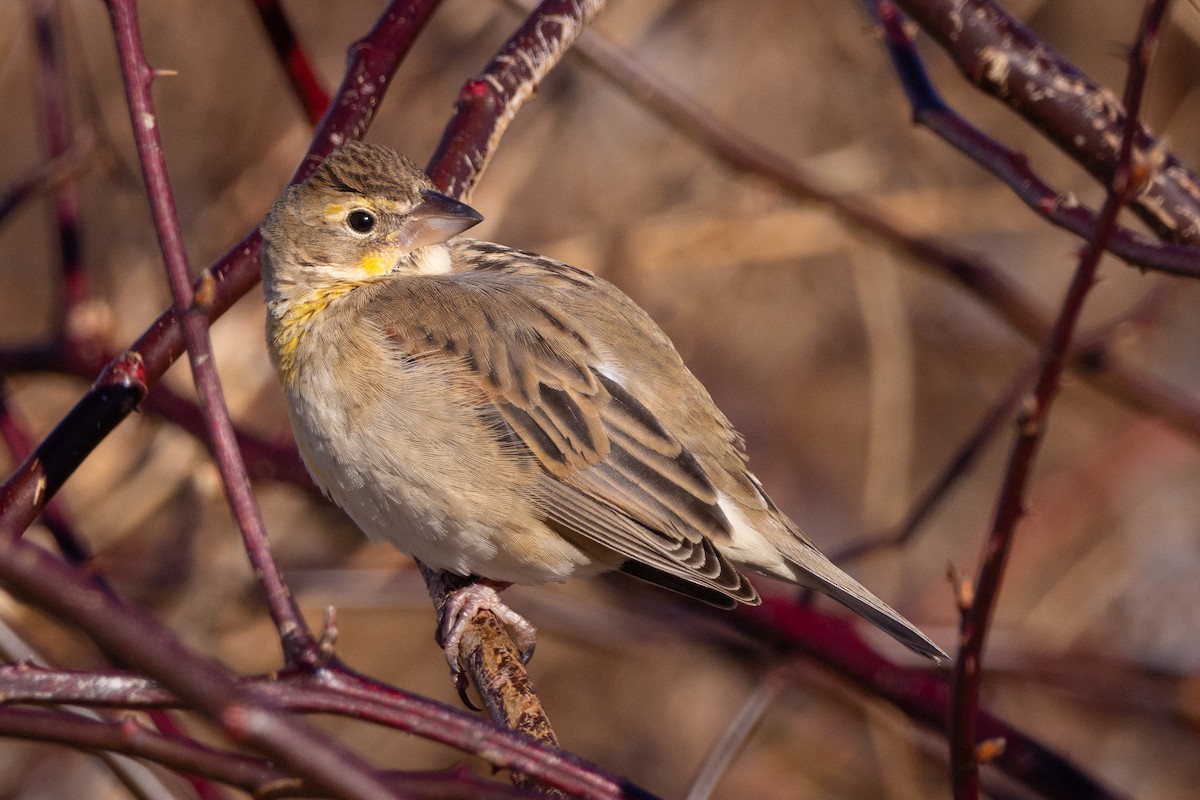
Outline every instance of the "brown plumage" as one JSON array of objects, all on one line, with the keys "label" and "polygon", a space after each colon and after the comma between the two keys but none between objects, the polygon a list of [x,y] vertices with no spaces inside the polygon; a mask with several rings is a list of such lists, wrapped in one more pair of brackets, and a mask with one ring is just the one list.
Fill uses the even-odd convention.
[{"label": "brown plumage", "polygon": [[545,583],[615,568],[716,605],[759,602],[757,592],[735,565],[828,593],[925,656],[945,656],[918,630],[828,561],[772,503],[748,469],[742,440],[651,318],[613,285],[585,271],[531,253],[455,237],[480,219],[471,209],[437,193],[415,165],[384,147],[353,143],[334,152],[308,181],[285,192],[265,221],[263,270],[268,306],[268,343],[284,387],[301,452],[318,483],[373,539],[390,542],[434,567],[504,583]]}]

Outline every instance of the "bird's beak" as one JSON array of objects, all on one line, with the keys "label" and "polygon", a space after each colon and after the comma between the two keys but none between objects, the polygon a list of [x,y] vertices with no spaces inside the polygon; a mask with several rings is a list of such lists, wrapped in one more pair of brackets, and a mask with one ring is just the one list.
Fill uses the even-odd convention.
[{"label": "bird's beak", "polygon": [[484,217],[464,203],[432,190],[421,190],[422,202],[415,207],[396,234],[396,240],[410,250],[444,242],[479,223]]}]

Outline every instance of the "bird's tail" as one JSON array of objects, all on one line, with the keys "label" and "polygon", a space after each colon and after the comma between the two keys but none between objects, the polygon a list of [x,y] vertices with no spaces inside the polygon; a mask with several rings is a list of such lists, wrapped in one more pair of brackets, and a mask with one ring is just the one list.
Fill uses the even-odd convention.
[{"label": "bird's tail", "polygon": [[804,541],[795,540],[794,547],[788,547],[784,555],[793,574],[789,577],[797,583],[828,595],[875,625],[915,652],[939,662],[950,660],[949,656],[915,626],[835,565],[830,560]]}]

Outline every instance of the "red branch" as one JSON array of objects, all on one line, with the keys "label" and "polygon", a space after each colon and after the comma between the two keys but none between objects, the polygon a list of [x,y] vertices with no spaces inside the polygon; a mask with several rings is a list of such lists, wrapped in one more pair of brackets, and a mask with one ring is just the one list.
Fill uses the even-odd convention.
[{"label": "red branch", "polygon": [[[910,103],[914,122],[924,126],[1005,183],[1019,200],[1051,223],[1086,239],[1096,229],[1097,215],[1075,199],[1053,189],[1033,171],[1024,155],[1008,148],[969,123],[943,101],[929,79],[915,45],[911,28],[893,2],[869,0],[868,9],[883,27],[887,48]],[[1116,225],[1106,246],[1107,250],[1133,266],[1191,278],[1200,277],[1200,249],[1186,245],[1155,243],[1125,227]],[[1093,88],[1096,103],[1104,96],[1099,88]],[[1095,125],[1086,125],[1088,131],[1094,130]]]},{"label": "red branch", "polygon": [[[621,798],[653,798],[648,793],[571,754],[548,748],[535,741],[492,726],[480,718],[358,675],[338,664],[329,669],[313,673],[292,672],[240,679],[239,686],[251,695],[294,712],[342,716],[416,735],[484,758],[496,765],[529,775],[572,795],[617,800]],[[80,671],[47,669],[26,664],[0,665],[0,694],[12,702],[31,704],[67,703],[77,705],[149,710],[179,707],[180,698],[153,681],[124,671]]]},{"label": "red branch", "polygon": [[973,595],[962,597],[961,643],[954,671],[954,693],[950,732],[952,784],[956,800],[975,800],[979,794],[979,756],[977,752],[977,724],[983,652],[991,619],[997,601],[1017,523],[1023,515],[1025,490],[1036,453],[1044,436],[1049,410],[1058,390],[1071,339],[1109,236],[1124,204],[1150,180],[1155,165],[1148,163],[1149,153],[1134,155],[1139,127],[1138,118],[1149,64],[1158,42],[1159,28],[1168,0],[1152,0],[1147,5],[1131,57],[1124,101],[1125,117],[1116,169],[1094,232],[1080,256],[1079,263],[1043,352],[1038,377],[1011,451],[993,523]]},{"label": "red branch", "polygon": [[317,76],[304,50],[300,45],[281,5],[275,0],[254,0],[253,4],[280,62],[284,66],[290,85],[300,101],[311,124],[317,124],[328,109],[330,102],[329,94]]},{"label": "red branch", "polygon": [[207,308],[214,292],[211,278],[200,281],[194,293],[190,281],[190,270],[164,156],[150,88],[156,74],[145,61],[134,0],[107,0],[117,44],[134,137],[173,300],[175,316],[179,322],[200,404],[207,436],[234,517],[240,529],[251,565],[262,587],[284,651],[286,665],[319,662],[318,645],[284,583],[271,552],[267,532],[235,440],[234,432],[213,356],[208,330]]},{"label": "red branch", "polygon": [[[945,49],[968,80],[1014,109],[1106,186],[1115,173],[1119,142],[1126,122],[1126,111],[1119,107],[1113,97],[1020,22],[991,0],[894,0],[916,23]],[[1130,204],[1133,210],[1164,239],[1187,244],[1200,243],[1200,179],[1184,164],[1163,148],[1163,161]],[[1162,146],[1139,121],[1134,131],[1136,148],[1147,153]]]}]

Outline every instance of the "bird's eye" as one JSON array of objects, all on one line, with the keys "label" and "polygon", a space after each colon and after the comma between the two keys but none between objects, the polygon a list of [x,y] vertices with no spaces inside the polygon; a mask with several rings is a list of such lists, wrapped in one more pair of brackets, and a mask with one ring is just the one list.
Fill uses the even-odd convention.
[{"label": "bird's eye", "polygon": [[354,210],[347,215],[346,219],[346,223],[350,229],[357,233],[364,234],[369,233],[374,227],[376,223],[376,219],[374,215],[369,212],[362,210]]}]

